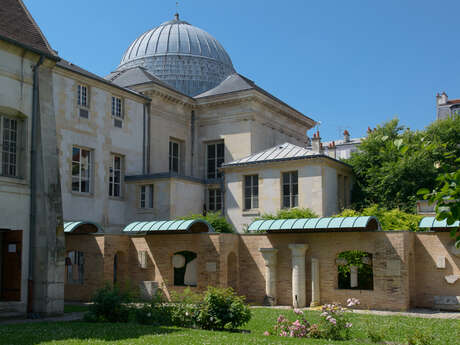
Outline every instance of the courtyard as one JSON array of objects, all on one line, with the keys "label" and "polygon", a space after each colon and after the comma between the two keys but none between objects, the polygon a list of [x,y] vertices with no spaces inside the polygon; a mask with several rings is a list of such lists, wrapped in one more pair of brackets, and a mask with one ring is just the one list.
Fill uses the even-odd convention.
[{"label": "courtyard", "polygon": [[[0,324],[0,344],[11,345],[65,344],[69,345],[92,344],[182,344],[298,344],[370,344],[410,344],[451,345],[460,344],[460,314],[450,313],[448,317],[457,317],[447,319],[429,314],[422,317],[391,315],[374,315],[358,313],[351,313],[350,319],[353,324],[350,341],[333,341],[325,339],[287,338],[275,336],[265,336],[264,332],[273,328],[277,318],[281,313],[292,320],[296,317],[291,309],[252,308],[253,317],[251,321],[239,329],[232,331],[209,331],[176,327],[150,326],[131,323],[90,323],[79,321],[57,322],[32,322],[13,324]],[[310,322],[318,322],[320,315],[320,311],[305,311],[305,317]],[[369,337],[369,331],[383,336],[382,340],[374,341]],[[82,307],[66,306],[66,311],[83,311]]]}]

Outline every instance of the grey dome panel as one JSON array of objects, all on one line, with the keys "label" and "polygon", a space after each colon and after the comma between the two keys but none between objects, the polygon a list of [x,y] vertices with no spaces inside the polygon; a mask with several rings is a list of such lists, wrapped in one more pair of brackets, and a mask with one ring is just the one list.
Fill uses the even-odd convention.
[{"label": "grey dome panel", "polygon": [[125,52],[117,69],[119,71],[137,66],[145,68],[156,77],[181,92],[190,96],[195,96],[213,88],[220,84],[224,79],[235,72],[230,57],[220,43],[213,37],[203,30],[180,20],[176,15],[176,19],[165,23],[144,33],[135,40]]}]

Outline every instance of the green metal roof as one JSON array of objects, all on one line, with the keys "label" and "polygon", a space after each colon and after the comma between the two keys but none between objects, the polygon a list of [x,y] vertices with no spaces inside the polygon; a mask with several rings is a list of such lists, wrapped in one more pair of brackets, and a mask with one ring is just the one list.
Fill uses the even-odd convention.
[{"label": "green metal roof", "polygon": [[144,232],[149,233],[160,232],[175,231],[192,232],[192,227],[197,224],[205,225],[209,232],[215,232],[213,228],[209,223],[204,220],[198,219],[193,220],[183,220],[161,221],[140,221],[134,222],[126,226],[123,230],[124,233],[135,233]]},{"label": "green metal roof", "polygon": [[86,221],[76,221],[72,222],[64,222],[64,232],[66,233],[70,233],[74,232],[77,228],[83,225],[92,225],[96,227],[97,229],[97,233],[102,233],[104,232],[101,226],[98,224],[94,222]]},{"label": "green metal roof", "polygon": [[381,228],[377,218],[372,216],[362,216],[360,217],[344,217],[332,218],[328,217],[318,218],[290,219],[266,220],[257,220],[250,224],[248,231],[258,231],[299,230],[315,230],[338,229],[348,229],[352,228],[361,229],[367,229],[371,222],[376,222],[378,231]]},{"label": "green metal roof", "polygon": [[421,228],[447,228],[460,227],[460,221],[455,221],[452,225],[448,225],[446,219],[439,221],[434,217],[425,217],[423,218],[422,218],[419,224],[420,229]]}]

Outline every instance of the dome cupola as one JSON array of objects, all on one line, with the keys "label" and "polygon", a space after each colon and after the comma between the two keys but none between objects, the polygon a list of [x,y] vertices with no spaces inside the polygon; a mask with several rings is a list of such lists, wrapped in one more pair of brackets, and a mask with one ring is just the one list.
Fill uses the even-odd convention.
[{"label": "dome cupola", "polygon": [[193,97],[215,87],[227,77],[235,72],[230,57],[220,43],[207,32],[180,19],[177,13],[174,19],[144,33],[133,42],[125,52],[117,69],[119,71],[138,66],[144,67],[153,75],[178,91]]}]

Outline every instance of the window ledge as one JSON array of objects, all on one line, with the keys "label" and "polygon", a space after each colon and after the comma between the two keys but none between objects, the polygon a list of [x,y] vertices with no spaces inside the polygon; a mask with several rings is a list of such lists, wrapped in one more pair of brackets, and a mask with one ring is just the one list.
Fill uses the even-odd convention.
[{"label": "window ledge", "polygon": [[109,200],[118,201],[125,201],[124,197],[120,197],[110,196],[109,197],[108,196]]},{"label": "window ledge", "polygon": [[248,210],[243,210],[242,215],[242,216],[246,217],[255,216],[260,216],[260,214],[261,214],[259,209],[252,209]]},{"label": "window ledge", "polygon": [[153,213],[154,212],[154,208],[146,208],[148,209],[141,208],[137,208],[136,212],[140,214],[141,214]]},{"label": "window ledge", "polygon": [[26,179],[18,177],[12,177],[0,175],[0,182],[6,182],[4,183],[23,185],[28,185],[29,183]]},{"label": "window ledge", "polygon": [[75,196],[90,198],[93,198],[94,196],[94,194],[93,193],[79,192],[75,191],[71,191],[71,194]]}]

